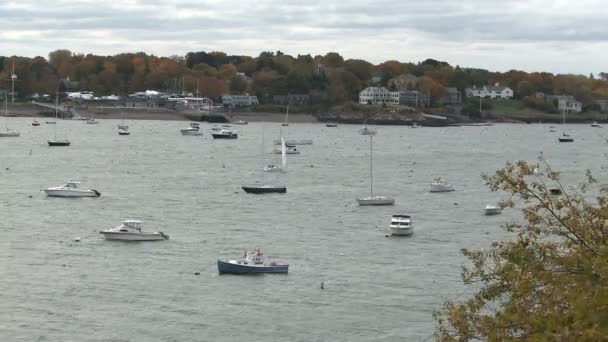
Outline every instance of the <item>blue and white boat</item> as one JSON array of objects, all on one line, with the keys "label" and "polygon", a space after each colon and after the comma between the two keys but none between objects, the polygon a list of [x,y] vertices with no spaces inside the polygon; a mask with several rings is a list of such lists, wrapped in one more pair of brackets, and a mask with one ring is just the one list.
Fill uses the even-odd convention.
[{"label": "blue and white boat", "polygon": [[228,273],[233,274],[249,274],[272,273],[288,273],[288,269],[289,265],[285,264],[278,264],[274,262],[266,263],[263,255],[258,248],[255,252],[245,252],[242,259],[224,261],[218,260],[218,270],[220,274],[224,274]]}]

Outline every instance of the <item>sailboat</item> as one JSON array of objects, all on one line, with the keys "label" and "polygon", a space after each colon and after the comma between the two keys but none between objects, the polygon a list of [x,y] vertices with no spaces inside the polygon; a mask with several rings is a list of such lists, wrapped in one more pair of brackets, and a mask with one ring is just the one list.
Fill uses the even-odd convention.
[{"label": "sailboat", "polygon": [[289,108],[289,104],[288,102],[286,111],[285,122],[281,125],[284,126],[289,126],[288,121]]},{"label": "sailboat", "polygon": [[122,112],[122,124],[118,124],[118,134],[121,135],[130,135],[130,133],[128,129],[128,125],[125,125],[124,122],[124,112]]},{"label": "sailboat", "polygon": [[[286,186],[282,185],[270,185],[263,183],[264,184],[259,184],[247,185],[242,185],[242,189],[247,193],[257,194],[278,193],[286,193]],[[262,128],[262,157],[264,154],[264,131]],[[286,161],[283,162],[286,163]]]},{"label": "sailboat", "polygon": [[20,135],[21,134],[17,131],[11,130],[8,128],[8,107],[7,102],[8,104],[8,98],[6,94],[5,95],[5,130],[4,132],[0,132],[0,137],[19,137]]},{"label": "sailboat", "polygon": [[124,118],[124,110],[122,113],[122,120],[121,124],[118,124],[117,126],[120,131],[120,129],[127,130],[128,130],[129,126],[127,125],[125,125]]},{"label": "sailboat", "polygon": [[562,111],[563,117],[563,122],[564,130],[562,134],[558,139],[559,142],[574,142],[574,138],[567,134],[565,130],[565,115],[566,117],[565,111]]},{"label": "sailboat", "polygon": [[284,138],[281,138],[281,166],[277,166],[273,164],[270,164],[264,167],[264,171],[267,172],[284,172],[286,171],[287,161],[287,151],[286,144]]},{"label": "sailboat", "polygon": [[370,139],[370,196],[363,198],[357,198],[357,201],[360,206],[381,205],[393,205],[396,201],[392,198],[384,196],[374,196],[373,187],[373,135],[369,135]]},{"label": "sailboat", "polygon": [[[70,141],[66,139],[57,139],[57,125],[55,125],[54,128],[54,137],[52,140],[48,140],[48,145],[51,146],[70,146]],[[58,91],[56,95],[55,107],[55,111],[56,121],[58,118]]]}]

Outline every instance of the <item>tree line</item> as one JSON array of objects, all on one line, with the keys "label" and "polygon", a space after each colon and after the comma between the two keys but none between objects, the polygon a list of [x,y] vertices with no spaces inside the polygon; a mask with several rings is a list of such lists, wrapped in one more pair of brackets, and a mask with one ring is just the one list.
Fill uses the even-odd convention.
[{"label": "tree line", "polygon": [[[446,92],[446,88],[453,87],[463,92],[468,87],[498,83],[513,88],[516,98],[532,97],[536,92],[559,95],[563,94],[572,95],[586,106],[592,105],[594,99],[608,99],[608,72],[590,76],[512,70],[505,72],[496,72],[475,68],[466,68],[431,59],[416,63],[391,60],[376,65],[361,59],[344,59],[339,53],[331,52],[323,56],[299,55],[294,57],[280,52],[264,51],[258,57],[230,55],[221,52],[190,52],[183,56],[160,57],[143,53],[125,53],[109,56],[74,53],[68,50],[57,50],[50,53],[48,57],[0,57],[0,89],[9,90],[13,63],[18,77],[15,83],[16,97],[24,99],[35,93],[39,94],[83,90],[92,91],[99,95],[126,95],[133,92],[151,89],[172,93],[191,93],[216,99],[225,94],[249,94],[258,96],[261,103],[271,103],[274,95],[309,94],[311,103],[329,105],[341,104],[358,100],[359,91],[370,85],[387,86],[393,90],[397,88],[421,91],[430,95],[435,103]],[[407,85],[392,81],[395,77],[409,73]]]}]

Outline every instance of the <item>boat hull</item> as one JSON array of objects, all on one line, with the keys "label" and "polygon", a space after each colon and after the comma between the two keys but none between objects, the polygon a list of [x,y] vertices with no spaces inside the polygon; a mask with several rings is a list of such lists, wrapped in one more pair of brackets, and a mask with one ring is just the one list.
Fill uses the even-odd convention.
[{"label": "boat hull", "polygon": [[282,186],[265,187],[255,186],[242,186],[242,189],[247,193],[258,194],[279,193],[286,193],[286,187]]},{"label": "boat hull", "polygon": [[412,227],[403,228],[395,227],[391,227],[389,228],[392,236],[409,236],[413,234],[413,232],[414,232]]},{"label": "boat hull", "polygon": [[19,137],[20,135],[20,133],[16,132],[0,132],[0,137]]},{"label": "boat hull", "polygon": [[574,142],[574,139],[572,138],[558,138],[558,141],[561,142]]},{"label": "boat hull", "polygon": [[237,139],[238,137],[238,135],[236,134],[229,134],[231,135],[225,134],[212,134],[212,137],[215,139]]},{"label": "boat hull", "polygon": [[203,134],[202,132],[191,130],[180,130],[181,134],[187,136],[202,136]]},{"label": "boat hull", "polygon": [[45,189],[44,192],[50,197],[100,197],[101,193],[96,190],[71,190],[49,189]]},{"label": "boat hull", "polygon": [[51,146],[59,147],[60,146],[70,146],[70,142],[68,141],[48,141],[48,145]]},{"label": "boat hull", "polygon": [[454,188],[452,186],[434,185],[430,185],[429,191],[432,192],[450,192],[454,191]]},{"label": "boat hull", "polygon": [[[311,145],[313,144],[313,140],[309,139],[304,139],[300,140],[286,140],[285,143],[287,145]],[[275,140],[272,142],[276,145],[280,145],[281,144],[281,140]]]},{"label": "boat hull", "polygon": [[358,204],[361,206],[370,206],[389,205],[394,205],[395,201],[394,199],[385,197],[373,197],[371,198],[365,198],[357,199]]},{"label": "boat hull", "polygon": [[126,131],[119,131],[118,134],[121,135],[130,135],[130,132]]},{"label": "boat hull", "polygon": [[273,273],[277,273],[284,274],[288,273],[288,269],[289,265],[270,265],[256,266],[239,264],[221,261],[222,260],[218,260],[218,270],[220,274],[254,274]]},{"label": "boat hull", "polygon": [[486,208],[488,209],[484,209],[484,214],[487,216],[496,215],[501,214],[502,210],[499,208]]},{"label": "boat hull", "polygon": [[145,233],[116,232],[100,231],[100,234],[102,234],[106,240],[134,241],[154,241],[167,240],[169,237],[165,234],[161,232]]}]

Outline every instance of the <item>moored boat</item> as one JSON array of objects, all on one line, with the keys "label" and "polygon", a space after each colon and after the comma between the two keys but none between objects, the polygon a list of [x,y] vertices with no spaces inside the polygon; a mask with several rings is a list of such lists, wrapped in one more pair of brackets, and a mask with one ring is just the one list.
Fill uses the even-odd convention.
[{"label": "moored boat", "polygon": [[212,137],[215,139],[237,139],[238,137],[238,132],[235,130],[229,129],[223,128],[225,129],[221,129],[218,131],[216,130],[212,130]]},{"label": "moored boat", "polygon": [[202,136],[203,134],[200,130],[199,128],[190,126],[190,127],[183,129],[180,130],[180,131],[182,135],[195,136]]},{"label": "moored boat", "polygon": [[286,193],[286,186],[278,185],[243,185],[242,188],[246,193],[257,194],[280,193]]},{"label": "moored boat", "polygon": [[392,215],[391,222],[389,227],[391,235],[400,236],[409,236],[413,234],[413,226],[411,221],[411,217],[408,215]]},{"label": "moored boat", "polygon": [[165,240],[169,239],[169,236],[160,231],[156,232],[144,232],[141,230],[142,222],[138,220],[123,220],[121,225],[117,227],[100,231],[104,238],[108,240],[135,241],[152,241]]},{"label": "moored boat", "polygon": [[560,142],[574,142],[574,138],[569,135],[570,134],[564,133],[558,138],[559,143]]},{"label": "moored boat", "polygon": [[591,125],[591,127],[601,128],[601,127],[595,120]]},{"label": "moored boat", "polygon": [[240,125],[247,125],[248,123],[247,121],[239,120],[235,122],[233,122],[233,124]]},{"label": "moored boat", "polygon": [[36,120],[35,119],[32,123],[32,126],[40,126],[40,123]]},{"label": "moored boat", "polygon": [[97,197],[102,196],[100,192],[94,189],[86,189],[88,190],[79,189],[78,186],[80,182],[73,181],[69,181],[64,184],[60,186],[56,187],[50,187],[43,190],[49,197]]},{"label": "moored boat", "polygon": [[239,259],[226,261],[218,260],[218,272],[221,274],[249,274],[272,273],[288,273],[289,264],[281,264],[274,262],[265,263],[264,256],[258,248],[257,251],[251,252],[245,251],[243,257]]},{"label": "moored boat", "polygon": [[484,214],[488,216],[492,215],[496,215],[501,214],[502,210],[502,208],[501,207],[496,205],[491,205],[489,204],[485,206],[484,210]]},{"label": "moored boat", "polygon": [[429,189],[430,192],[450,192],[455,190],[452,185],[450,185],[447,181],[442,178],[435,178],[431,183]]},{"label": "moored boat", "polygon": [[358,198],[356,199],[359,205],[364,206],[389,205],[394,205],[396,201],[392,198],[384,196],[368,196],[370,197]]},{"label": "moored boat", "polygon": [[118,130],[118,134],[121,135],[130,135],[130,133],[128,129],[126,128],[121,128]]},{"label": "moored boat", "polygon": [[334,128],[339,126],[336,124],[326,124],[326,127]]}]

